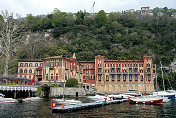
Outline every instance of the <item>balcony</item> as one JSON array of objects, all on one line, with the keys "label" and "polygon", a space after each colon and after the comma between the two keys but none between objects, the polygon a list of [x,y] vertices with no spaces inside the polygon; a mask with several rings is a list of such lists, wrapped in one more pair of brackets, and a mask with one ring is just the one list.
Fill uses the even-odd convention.
[{"label": "balcony", "polygon": [[151,72],[146,72],[146,74],[151,74]]},{"label": "balcony", "polygon": [[80,71],[80,74],[84,73],[82,72],[84,71]]},{"label": "balcony", "polygon": [[115,66],[111,66],[112,69],[115,69]]},{"label": "balcony", "polygon": [[129,72],[129,74],[135,74],[136,75],[141,73],[139,72]]},{"label": "balcony", "polygon": [[152,68],[149,66],[147,66],[147,68]]},{"label": "balcony", "polygon": [[102,67],[103,66],[98,66],[98,69],[101,69]]},{"label": "balcony", "polygon": [[65,66],[65,70],[68,70],[70,68],[66,67]]},{"label": "balcony", "polygon": [[97,74],[103,74],[103,72],[97,72]]},{"label": "balcony", "polygon": [[50,69],[53,70],[54,68],[54,66],[50,66]]}]

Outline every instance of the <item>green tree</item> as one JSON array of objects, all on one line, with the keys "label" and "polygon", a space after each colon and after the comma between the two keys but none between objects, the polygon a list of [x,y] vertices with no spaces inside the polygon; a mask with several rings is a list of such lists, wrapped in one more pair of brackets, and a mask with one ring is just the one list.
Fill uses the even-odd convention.
[{"label": "green tree", "polygon": [[96,17],[97,21],[98,28],[99,27],[100,27],[104,26],[107,22],[106,13],[105,14],[104,10],[100,10],[102,11],[99,11]]},{"label": "green tree", "polygon": [[65,86],[66,87],[77,87],[78,86],[78,82],[75,78],[71,78],[67,80]]}]

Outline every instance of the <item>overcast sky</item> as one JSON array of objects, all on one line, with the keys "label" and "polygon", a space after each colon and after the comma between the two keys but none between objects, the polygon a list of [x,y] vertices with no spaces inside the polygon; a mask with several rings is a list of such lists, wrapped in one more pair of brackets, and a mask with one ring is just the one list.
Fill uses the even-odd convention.
[{"label": "overcast sky", "polygon": [[148,6],[151,8],[159,7],[161,8],[165,7],[172,8],[176,8],[176,0],[0,0],[0,10],[7,10],[10,12],[18,13],[22,16],[26,16],[26,14],[32,13],[32,15],[38,15],[47,14],[51,13],[54,9],[54,8],[58,8],[59,10],[67,12],[71,12],[75,13],[80,10],[85,10],[88,12],[90,12],[94,2],[95,2],[95,6],[94,8],[95,12],[97,12],[101,10],[105,10],[105,12],[117,12],[117,11],[121,12],[122,10],[133,9],[137,10],[141,8],[143,6]]}]

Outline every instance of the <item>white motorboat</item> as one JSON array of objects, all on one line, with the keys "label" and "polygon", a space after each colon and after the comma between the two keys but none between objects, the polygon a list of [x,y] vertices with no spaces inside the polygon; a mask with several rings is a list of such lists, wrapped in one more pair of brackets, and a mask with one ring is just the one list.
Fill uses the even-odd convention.
[{"label": "white motorboat", "polygon": [[24,102],[25,102],[38,101],[42,99],[43,98],[35,97],[31,97],[27,98],[21,100]]},{"label": "white motorboat", "polygon": [[175,94],[174,93],[170,93],[166,91],[159,91],[157,92],[153,92],[153,96],[155,96],[168,97],[170,99],[175,98]]},{"label": "white motorboat", "polygon": [[60,104],[80,104],[82,102],[77,100],[71,99],[72,100],[67,99],[53,99],[51,100],[55,101]]},{"label": "white motorboat", "polygon": [[175,99],[176,97],[176,90],[170,89],[172,90],[166,90],[166,92],[175,94]]},{"label": "white motorboat", "polygon": [[2,94],[0,94],[0,103],[13,103],[20,102],[18,100],[11,98],[3,98],[6,96]]},{"label": "white motorboat", "polygon": [[128,99],[128,96],[130,98],[142,96],[141,94],[133,93],[121,93],[123,94],[115,95],[108,95],[108,97],[112,97],[114,99]]},{"label": "white motorboat", "polygon": [[105,101],[105,97],[107,100],[110,100],[110,97],[106,96],[98,95],[94,95],[96,96],[90,96],[86,97],[94,101]]}]

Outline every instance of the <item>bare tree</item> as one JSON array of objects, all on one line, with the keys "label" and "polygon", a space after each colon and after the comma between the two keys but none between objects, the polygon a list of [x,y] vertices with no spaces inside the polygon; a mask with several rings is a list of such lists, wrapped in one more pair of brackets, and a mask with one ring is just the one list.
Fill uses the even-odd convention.
[{"label": "bare tree", "polygon": [[9,63],[11,56],[13,56],[13,55],[17,50],[17,48],[16,48],[18,44],[22,41],[22,33],[19,31],[21,30],[20,25],[21,20],[20,19],[17,14],[15,17],[16,17],[15,19],[13,13],[9,13],[8,11],[3,11],[1,12],[2,18],[0,20],[0,54],[1,58],[3,55],[4,61],[4,75],[8,75]]}]

